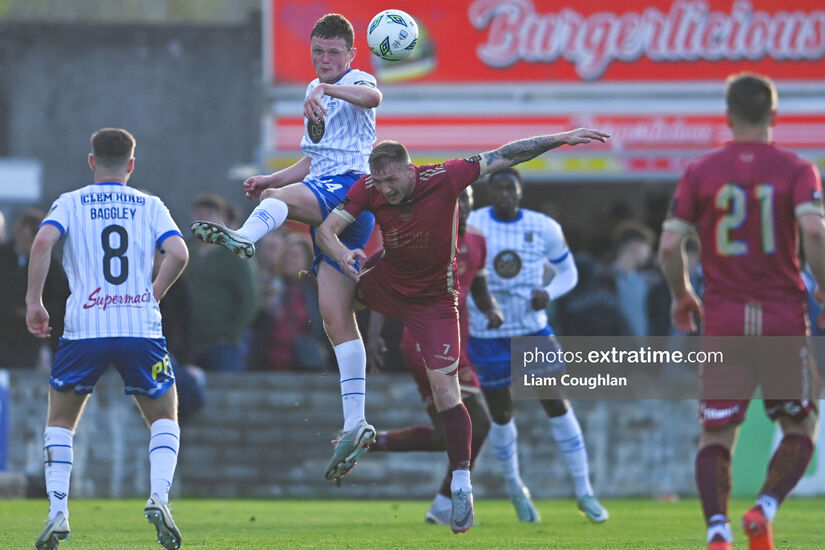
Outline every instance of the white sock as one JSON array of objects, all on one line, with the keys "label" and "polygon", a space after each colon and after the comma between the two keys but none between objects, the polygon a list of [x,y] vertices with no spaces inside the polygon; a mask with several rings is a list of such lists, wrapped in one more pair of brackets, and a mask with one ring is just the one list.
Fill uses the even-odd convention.
[{"label": "white sock", "polygon": [[44,431],[44,463],[46,486],[50,506],[49,513],[49,520],[53,519],[59,512],[63,512],[68,519],[68,496],[73,457],[73,434],[71,430],[59,427],[46,427]]},{"label": "white sock", "polygon": [[589,468],[586,447],[579,424],[572,408],[562,416],[550,418],[552,436],[562,452],[569,471],[574,480],[576,497],[594,494],[589,479]]},{"label": "white sock", "polygon": [[517,444],[518,434],[514,419],[512,419],[506,424],[498,424],[492,421],[488,436],[488,440],[494,451],[499,465],[500,471],[507,483],[507,489],[510,494],[518,494],[524,485],[520,477]]},{"label": "white sock", "polygon": [[764,515],[769,522],[773,522],[775,516],[777,512],[779,504],[777,500],[773,497],[768,495],[761,494],[756,501],[757,505],[761,506]]},{"label": "white sock", "polygon": [[707,532],[707,541],[709,544],[716,535],[721,535],[726,542],[733,543],[733,535],[731,527],[727,517],[722,514],[716,514],[710,518],[710,521]]},{"label": "white sock", "polygon": [[281,226],[288,216],[288,207],[286,203],[279,199],[271,198],[266,198],[255,208],[241,228],[236,232],[242,236],[256,242],[269,232]]},{"label": "white sock", "polygon": [[452,473],[451,492],[455,493],[456,491],[461,490],[468,492],[472,492],[472,486],[470,480],[470,470],[454,470]]},{"label": "white sock", "polygon": [[168,502],[168,492],[172,483],[177,461],[179,448],[180,430],[178,423],[170,419],[158,419],[151,426],[151,436],[149,446],[151,495],[158,495],[164,505]]},{"label": "white sock", "polygon": [[366,354],[363,342],[360,338],[334,346],[334,350],[338,365],[340,376],[340,382],[344,420],[344,431],[353,430],[365,417],[365,398]]},{"label": "white sock", "polygon": [[439,493],[437,493],[431,505],[431,509],[437,511],[447,511],[451,510],[452,503],[451,499]]}]

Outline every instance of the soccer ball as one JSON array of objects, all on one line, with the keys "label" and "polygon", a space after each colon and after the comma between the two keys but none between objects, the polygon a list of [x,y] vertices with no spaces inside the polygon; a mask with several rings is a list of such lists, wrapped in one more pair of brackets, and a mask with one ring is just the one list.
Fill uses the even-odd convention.
[{"label": "soccer ball", "polygon": [[391,9],[380,12],[371,21],[368,28],[367,37],[368,44],[373,53],[382,58],[389,61],[395,61],[400,60],[408,56],[416,46],[418,35],[418,28],[414,19],[408,14],[400,10]]}]

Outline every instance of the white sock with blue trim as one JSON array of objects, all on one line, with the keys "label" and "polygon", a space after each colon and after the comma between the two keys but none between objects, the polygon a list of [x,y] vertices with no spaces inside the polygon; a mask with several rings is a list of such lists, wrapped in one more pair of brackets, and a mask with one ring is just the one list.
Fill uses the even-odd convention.
[{"label": "white sock with blue trim", "polygon": [[63,512],[68,519],[68,500],[70,477],[73,458],[73,434],[71,430],[65,428],[48,426],[44,431],[44,464],[46,487],[50,505],[49,514],[49,520],[54,519],[58,512]]},{"label": "white sock with blue trim", "polygon": [[288,215],[288,206],[284,201],[274,198],[266,198],[255,208],[237,233],[251,241],[256,242],[269,232],[275,230],[283,224]]},{"label": "white sock with blue trim", "polygon": [[492,421],[488,436],[488,440],[494,451],[498,462],[500,471],[505,478],[509,495],[516,495],[522,490],[523,482],[520,476],[518,454],[518,432],[513,418],[507,424],[498,424]]},{"label": "white sock with blue trim", "polygon": [[340,382],[344,420],[344,431],[349,431],[356,427],[360,421],[365,420],[365,398],[366,354],[363,342],[360,338],[334,346],[334,350],[338,365],[340,376]]},{"label": "white sock with blue trim", "polygon": [[559,446],[575,485],[575,492],[577,497],[594,494],[590,483],[587,451],[580,426],[571,407],[564,415],[550,418],[551,430],[554,440]]},{"label": "white sock with blue trim", "polygon": [[158,419],[151,426],[151,436],[149,444],[150,472],[150,495],[158,495],[164,505],[168,502],[168,492],[171,485],[176,467],[179,449],[180,429],[176,421],[169,419]]}]

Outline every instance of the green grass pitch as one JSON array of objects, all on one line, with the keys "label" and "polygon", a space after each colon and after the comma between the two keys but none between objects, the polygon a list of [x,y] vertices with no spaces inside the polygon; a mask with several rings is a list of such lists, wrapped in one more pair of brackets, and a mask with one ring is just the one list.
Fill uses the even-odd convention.
[{"label": "green grass pitch", "polygon": [[[424,501],[344,500],[202,500],[182,499],[173,502],[173,511],[183,536],[183,549],[382,549],[523,549],[530,548],[619,550],[705,549],[704,534],[699,503],[695,499],[664,503],[648,500],[608,500],[604,502],[612,515],[605,525],[592,525],[580,516],[573,500],[537,501],[543,522],[536,524],[519,524],[509,501],[481,500],[476,503],[476,517],[479,523],[466,534],[453,535],[448,527],[425,524],[423,517],[429,503]],[[131,550],[158,549],[153,527],[142,517],[143,500],[77,500],[70,502],[72,536],[60,545],[60,550]],[[825,550],[825,499],[790,499],[781,509],[775,525],[777,549]],[[47,507],[46,500],[0,500],[0,549],[30,549],[43,528]],[[732,502],[731,515],[738,519],[752,502],[741,500]],[[747,548],[747,542],[738,525],[734,528],[737,550]]]}]

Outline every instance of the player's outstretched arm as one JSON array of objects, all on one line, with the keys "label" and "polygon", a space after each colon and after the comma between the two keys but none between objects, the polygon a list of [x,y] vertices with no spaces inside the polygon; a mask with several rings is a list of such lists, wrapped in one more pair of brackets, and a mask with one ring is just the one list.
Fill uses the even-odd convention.
[{"label": "player's outstretched arm", "polygon": [[660,239],[659,256],[666,282],[669,288],[672,297],[671,312],[671,319],[675,328],[681,332],[686,333],[695,332],[697,328],[695,319],[703,320],[703,309],[701,303],[692,286],[686,268],[685,255],[683,247],[684,234],[670,229],[664,229]]},{"label": "player's outstretched arm", "polygon": [[258,198],[263,190],[270,188],[278,188],[289,184],[303,181],[310,172],[311,160],[308,156],[304,156],[298,161],[292,165],[286,168],[268,175],[258,175],[250,177],[243,182],[243,185],[246,197],[251,200]]},{"label": "player's outstretched arm", "polygon": [[345,246],[341,242],[338,235],[352,223],[339,213],[340,209],[335,209],[323,222],[318,228],[316,235],[316,242],[321,249],[331,258],[335,259],[343,270],[345,274],[357,282],[359,278],[358,271],[355,266],[358,259],[367,260],[366,254],[360,249],[351,250]]},{"label": "player's outstretched arm", "polygon": [[580,128],[571,131],[554,134],[533,137],[508,143],[495,150],[486,152],[481,155],[486,163],[486,171],[489,173],[501,170],[535,158],[543,153],[562,145],[575,145],[587,143],[593,140],[604,142],[610,137],[609,133],[600,130]]},{"label": "player's outstretched arm", "polygon": [[174,235],[164,240],[161,245],[161,249],[164,253],[157,276],[153,282],[153,291],[155,299],[159,302],[166,294],[171,287],[181,274],[188,262],[189,255],[187,246],[184,240],[180,236]]},{"label": "player's outstretched arm", "polygon": [[33,242],[29,260],[28,281],[26,297],[26,320],[28,331],[36,337],[45,338],[49,337],[51,330],[49,323],[49,315],[43,303],[42,296],[46,278],[50,267],[52,250],[61,237],[61,231],[52,224],[42,225],[38,231]]}]

